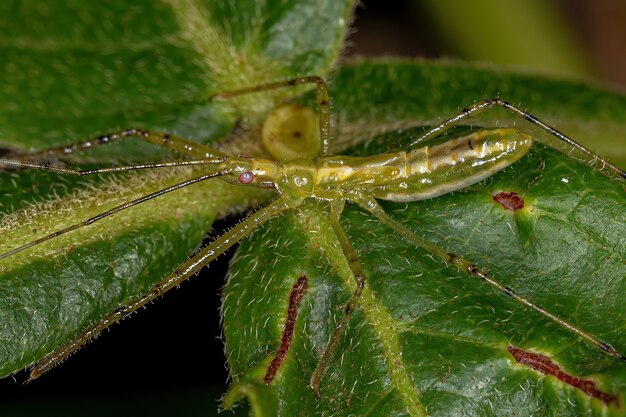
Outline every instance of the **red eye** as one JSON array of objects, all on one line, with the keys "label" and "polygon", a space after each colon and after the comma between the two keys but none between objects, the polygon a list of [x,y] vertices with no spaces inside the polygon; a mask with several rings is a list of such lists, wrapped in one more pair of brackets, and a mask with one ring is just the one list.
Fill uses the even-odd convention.
[{"label": "red eye", "polygon": [[254,179],[255,176],[254,175],[251,171],[247,171],[243,173],[238,177],[238,181],[243,184],[247,184],[251,183]]}]

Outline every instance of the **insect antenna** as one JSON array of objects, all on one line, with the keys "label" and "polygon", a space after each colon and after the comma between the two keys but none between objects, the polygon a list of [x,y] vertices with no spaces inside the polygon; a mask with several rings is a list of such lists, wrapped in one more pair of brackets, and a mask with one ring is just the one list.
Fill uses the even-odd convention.
[{"label": "insect antenna", "polygon": [[226,159],[222,157],[218,158],[204,159],[195,160],[140,164],[124,166],[114,166],[92,169],[75,169],[58,166],[43,162],[32,162],[8,159],[0,159],[0,166],[15,168],[30,169],[37,169],[59,173],[80,176],[107,173],[159,168],[190,166],[216,164],[224,162]]},{"label": "insect antenna", "polygon": [[231,171],[219,171],[213,173],[202,175],[173,185],[155,192],[148,194],[136,199],[126,202],[86,220],[72,225],[35,240],[4,253],[0,254],[0,259],[8,257],[59,236],[65,234],[82,227],[87,226],[114,214],[163,195],[190,185],[210,179],[226,175]]}]

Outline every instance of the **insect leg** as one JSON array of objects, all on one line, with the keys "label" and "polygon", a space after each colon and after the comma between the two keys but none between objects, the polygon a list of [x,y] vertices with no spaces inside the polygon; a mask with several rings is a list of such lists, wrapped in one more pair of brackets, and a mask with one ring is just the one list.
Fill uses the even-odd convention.
[{"label": "insect leg", "polygon": [[341,201],[341,206],[331,205],[330,223],[348,263],[356,282],[356,289],[346,306],[344,315],[335,328],[329,339],[323,354],[314,371],[310,380],[310,384],[318,400],[320,399],[320,384],[327,366],[337,348],[340,341],[347,327],[350,318],[352,314],[358,307],[358,303],[365,284],[365,276],[360,262],[343,228],[340,223],[340,214],[343,208],[344,201]]},{"label": "insect leg", "polygon": [[70,232],[77,229],[94,223],[104,218],[134,206],[192,184],[212,178],[218,177],[226,174],[226,172],[216,172],[190,179],[133,200],[129,201],[81,222],[77,223],[48,235],[35,240],[4,253],[0,254],[0,260],[42,243],[51,239]]},{"label": "insect leg", "polygon": [[373,215],[383,224],[397,232],[402,238],[423,248],[437,256],[445,262],[453,265],[473,277],[477,278],[521,304],[535,311],[548,319],[572,332],[590,344],[617,358],[626,361],[626,356],[615,349],[610,345],[599,340],[590,334],[564,319],[555,315],[517,293],[510,288],[505,286],[472,263],[460,256],[448,252],[431,242],[419,236],[389,216],[373,198],[354,198],[354,202]]},{"label": "insect leg", "polygon": [[319,124],[320,136],[322,144],[321,155],[325,156],[329,155],[330,125],[330,106],[327,83],[324,79],[318,76],[306,76],[283,81],[268,83],[240,89],[218,92],[210,98],[229,98],[247,94],[289,87],[304,84],[316,84],[316,100],[319,116]]},{"label": "insect leg", "polygon": [[60,347],[35,364],[26,383],[37,378],[64,360],[78,349],[97,336],[103,331],[126,316],[159,297],[169,290],[177,286],[199,271],[203,267],[216,258],[268,220],[288,209],[296,207],[301,201],[280,197],[269,205],[257,211],[202,249],[194,256],[180,265],[171,273],[155,285],[145,294],[129,300],[127,304],[117,309],[86,329],[64,345]]},{"label": "insect leg", "polygon": [[172,134],[135,128],[131,128],[99,136],[92,139],[62,146],[55,147],[31,153],[27,153],[10,155],[10,158],[24,160],[44,160],[64,157],[76,152],[89,150],[96,146],[108,144],[132,137],[162,147],[172,150],[183,155],[201,159],[223,157],[225,154],[199,143],[194,142]]},{"label": "insect leg", "polygon": [[622,177],[626,179],[626,173],[619,168],[600,157],[585,147],[553,127],[548,125],[527,112],[518,108],[503,100],[498,98],[486,99],[475,103],[465,108],[457,115],[446,120],[439,125],[431,129],[419,137],[413,140],[408,147],[411,148],[424,141],[431,139],[463,121],[471,117],[478,115],[488,109],[499,106],[521,117],[555,137],[564,143],[590,157],[592,162],[599,161],[603,165]]}]

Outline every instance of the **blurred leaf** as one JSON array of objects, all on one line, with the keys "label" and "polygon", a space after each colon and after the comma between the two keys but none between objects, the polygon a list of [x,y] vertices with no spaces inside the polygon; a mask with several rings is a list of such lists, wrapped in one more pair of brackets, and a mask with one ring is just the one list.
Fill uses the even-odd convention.
[{"label": "blurred leaf", "polygon": [[490,62],[495,64],[531,68],[544,71],[551,74],[589,75],[592,67],[587,61],[579,40],[575,37],[554,1],[528,0],[521,2],[504,2],[496,0],[478,0],[470,2],[451,0],[426,0],[424,4],[435,21],[434,25],[458,56],[468,60]]}]

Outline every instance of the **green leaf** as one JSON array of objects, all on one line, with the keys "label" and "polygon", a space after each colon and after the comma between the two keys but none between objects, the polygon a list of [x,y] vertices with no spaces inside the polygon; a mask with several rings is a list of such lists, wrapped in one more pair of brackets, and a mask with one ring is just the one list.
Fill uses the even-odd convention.
[{"label": "green leaf", "polygon": [[[305,274],[309,287],[299,307],[293,339],[286,358],[272,384],[279,399],[279,415],[420,415],[420,408],[430,415],[496,416],[509,415],[624,415],[626,369],[624,363],[585,342],[578,336],[402,238],[357,207],[347,206],[341,221],[366,272],[367,287],[323,379],[319,404],[309,386],[310,378],[355,288],[355,282],[328,223],[328,208],[324,202],[313,202],[264,226],[242,243],[232,263],[224,296],[223,317],[227,354],[234,381],[261,381],[280,345],[293,284]],[[600,172],[544,146],[537,144],[525,158],[485,181],[459,192],[408,204],[384,203],[386,211],[415,233],[487,270],[492,278],[624,353],[626,345],[622,327],[626,320],[623,303],[626,274],[626,197],[624,180]],[[532,102],[524,107],[548,121],[560,112],[564,131],[588,129],[602,119],[610,126],[624,125],[625,97],[576,83],[501,72],[458,64],[364,61],[342,67],[334,79],[334,108],[340,140],[370,139],[368,146],[356,145],[349,154],[371,154],[391,149],[422,132],[422,127],[406,128],[407,122],[417,126],[455,114],[454,108],[503,90],[516,102]],[[524,200],[524,208],[513,213],[492,199],[500,192],[515,192]],[[511,352],[521,352],[525,359],[549,360],[548,375],[517,361]],[[588,99],[586,108],[555,106],[578,94]],[[492,80],[492,86],[472,97],[482,80]],[[496,111],[500,126],[516,120]],[[381,135],[372,134],[378,122],[382,130],[403,126]],[[447,85],[426,95],[430,85]],[[479,120],[488,126],[496,115]],[[608,103],[596,109],[588,103]],[[518,120],[520,130],[528,127]]]},{"label": "green leaf", "polygon": [[[314,4],[301,1],[250,0],[234,2],[211,0],[154,1],[142,0],[127,4],[86,4],[79,0],[41,4],[35,1],[10,0],[0,4],[0,52],[3,64],[0,68],[0,145],[14,149],[40,149],[85,139],[117,129],[138,126],[177,133],[205,143],[224,136],[232,128],[233,119],[224,115],[224,106],[207,102],[206,98],[216,91],[240,87],[302,75],[326,73],[340,52],[353,5],[352,1],[325,0]],[[246,106],[244,116],[267,110],[268,100],[261,106],[254,97],[247,97],[244,102],[254,102],[256,106]],[[324,25],[324,31],[317,30],[317,25]]]},{"label": "green leaf", "polygon": [[[568,373],[597,381],[599,389],[624,401],[624,367],[563,330],[413,247],[354,207],[348,207],[341,219],[366,270],[368,287],[322,383],[322,400],[317,404],[307,382],[354,287],[329,230],[323,205],[309,204],[257,231],[237,255],[225,295],[224,320],[229,362],[235,383],[223,402],[226,407],[246,395],[256,415],[304,415],[311,414],[364,415],[419,414],[418,402],[432,414],[463,415],[551,414],[562,408],[565,415],[601,413],[621,415],[624,408],[606,407],[579,390],[513,361],[507,345],[549,355]],[[0,135],[8,148],[37,149],[70,142],[131,125],[164,130],[207,143],[224,136],[240,117],[251,143],[221,144],[234,152],[256,151],[256,123],[275,103],[294,95],[294,91],[248,97],[231,103],[207,104],[206,97],[217,90],[251,85],[305,73],[325,73],[339,51],[352,3],[327,2],[238,2],[236,12],[225,2],[134,3],[121,12],[108,5],[83,9],[80,2],[41,6],[26,2],[2,3],[0,16],[10,16],[0,35],[4,66],[0,66]],[[620,287],[624,277],[624,185],[541,147],[510,169],[466,191],[421,203],[384,205],[390,214],[423,236],[477,263],[519,292],[625,351],[620,331],[624,320]],[[194,250],[216,215],[269,199],[269,195],[215,182],[197,185],[119,214],[113,218],[0,261],[0,364],[4,375],[23,368],[135,294],[142,293]],[[524,107],[579,139],[619,141],[614,152],[624,151],[625,97],[575,82],[508,73],[461,64],[396,61],[349,63],[338,70],[332,85],[337,151],[387,132],[379,148],[353,148],[351,152],[372,152],[396,146],[414,131],[406,128],[431,125],[477,99],[498,95]],[[77,179],[38,172],[7,172],[0,174],[1,252],[133,198],[194,175],[188,169],[159,173]],[[279,343],[293,282],[306,273],[310,287],[301,304],[292,345],[274,383],[266,387],[261,380]],[[517,189],[528,204],[524,212],[509,213],[492,201],[493,192]],[[130,154],[150,160],[163,155],[121,145],[99,155],[99,161]],[[475,124],[514,123],[518,120],[495,109]],[[91,160],[92,154],[77,155],[76,162]]]},{"label": "green leaf", "polygon": [[258,417],[272,417],[277,415],[278,411],[278,400],[274,390],[262,383],[256,382],[241,382],[232,385],[226,395],[224,396],[222,406],[227,409],[231,409],[239,402],[246,398],[251,404],[254,410],[254,415]]},{"label": "green leaf", "polygon": [[[135,126],[174,133],[206,143],[225,136],[239,117],[250,121],[254,133],[256,113],[264,114],[279,101],[297,92],[287,89],[276,96],[250,97],[227,103],[207,102],[208,95],[223,89],[256,85],[265,80],[287,79],[302,72],[323,74],[330,68],[340,49],[353,6],[352,2],[258,1],[238,2],[236,11],[220,1],[137,2],[86,6],[82,1],[45,3],[17,1],[1,3],[0,48],[0,144],[15,150],[48,148]],[[216,216],[264,202],[272,193],[247,190],[217,182],[201,183],[122,212],[96,224],[49,241],[31,250],[0,260],[0,376],[5,376],[32,364],[130,298],[144,292],[171,271],[198,247]],[[76,223],[130,200],[198,175],[198,170],[178,169],[129,174],[76,178],[35,171],[0,172],[0,254]],[[143,162],[163,158],[181,158],[139,146],[131,140],[73,156],[74,163],[140,158]],[[224,143],[221,147],[242,152],[258,152],[258,139],[247,145]],[[326,24],[323,36],[301,31],[304,17],[309,25]],[[298,35],[298,49],[287,48],[285,40]]]}]

